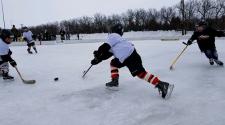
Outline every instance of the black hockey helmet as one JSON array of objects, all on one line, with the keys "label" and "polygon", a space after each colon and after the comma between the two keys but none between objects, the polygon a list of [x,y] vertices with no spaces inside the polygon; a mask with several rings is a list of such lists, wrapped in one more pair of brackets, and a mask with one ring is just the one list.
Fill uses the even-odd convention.
[{"label": "black hockey helmet", "polygon": [[123,34],[123,25],[119,23],[114,25],[111,27],[111,33],[117,33],[122,36]]},{"label": "black hockey helmet", "polygon": [[11,31],[6,29],[3,29],[1,32],[0,38],[1,37],[4,42],[6,38],[10,38],[11,36],[12,35],[13,35]]}]

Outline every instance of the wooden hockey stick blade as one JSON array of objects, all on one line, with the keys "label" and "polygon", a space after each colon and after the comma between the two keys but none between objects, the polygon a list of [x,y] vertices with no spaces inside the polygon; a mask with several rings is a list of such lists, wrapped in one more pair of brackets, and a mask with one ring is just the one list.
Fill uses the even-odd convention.
[{"label": "wooden hockey stick blade", "polygon": [[24,80],[22,76],[17,67],[14,67],[19,75],[19,76],[23,82],[23,83],[28,84],[33,84],[37,81],[33,80]]}]

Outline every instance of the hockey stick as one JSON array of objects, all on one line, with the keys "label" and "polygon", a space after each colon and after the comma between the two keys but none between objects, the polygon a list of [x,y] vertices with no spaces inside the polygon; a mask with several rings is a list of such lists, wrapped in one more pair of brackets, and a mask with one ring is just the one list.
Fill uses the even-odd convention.
[{"label": "hockey stick", "polygon": [[170,67],[170,70],[173,70],[174,68],[174,66],[177,61],[187,48],[189,45],[186,43],[184,42],[182,43],[186,45],[184,49],[182,51],[176,58],[173,62]]},{"label": "hockey stick", "polygon": [[33,84],[37,81],[33,80],[27,80],[23,79],[23,78],[17,67],[14,67],[19,75],[21,79],[23,82],[23,83],[28,84]]},{"label": "hockey stick", "polygon": [[84,79],[86,74],[87,74],[93,65],[91,65],[87,70],[83,71],[82,79],[83,78]]}]

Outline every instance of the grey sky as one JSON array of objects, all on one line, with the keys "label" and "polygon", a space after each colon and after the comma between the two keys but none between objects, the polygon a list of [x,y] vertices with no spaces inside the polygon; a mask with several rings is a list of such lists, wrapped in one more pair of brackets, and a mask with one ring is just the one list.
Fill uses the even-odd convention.
[{"label": "grey sky", "polygon": [[[181,0],[3,0],[4,6],[6,24],[6,28],[11,28],[11,25],[14,24],[19,28],[22,24],[27,26],[31,26],[35,25],[44,24],[48,22],[52,22],[70,19],[79,17],[84,16],[92,16],[96,13],[100,13],[108,15],[115,14],[120,14],[127,11],[129,9],[145,8],[143,9],[154,8],[159,9],[164,6],[171,6],[179,2]],[[3,27],[2,12],[0,9],[0,27]]]}]

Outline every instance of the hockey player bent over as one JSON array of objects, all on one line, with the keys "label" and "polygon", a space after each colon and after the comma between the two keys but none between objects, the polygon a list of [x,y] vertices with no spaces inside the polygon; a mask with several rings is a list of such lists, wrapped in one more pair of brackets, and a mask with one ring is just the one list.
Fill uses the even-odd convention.
[{"label": "hockey player bent over", "polygon": [[187,44],[190,45],[191,45],[194,40],[197,40],[198,45],[201,51],[201,52],[205,53],[206,57],[209,59],[209,63],[212,65],[213,65],[215,61],[215,63],[220,66],[223,66],[223,62],[218,59],[218,56],[215,44],[215,37],[220,37],[225,36],[225,33],[221,31],[218,31],[210,27],[207,27],[207,26],[206,22],[201,22],[196,26],[196,30],[193,34],[192,37],[188,40]]},{"label": "hockey player bent over", "polygon": [[118,87],[119,83],[119,68],[121,68],[125,66],[128,67],[128,68],[134,78],[136,76],[154,85],[159,91],[163,99],[164,98],[169,98],[173,89],[174,85],[170,85],[169,83],[161,81],[157,77],[150,73],[145,70],[142,64],[142,61],[140,56],[135,49],[134,45],[126,40],[122,38],[123,32],[123,27],[121,24],[117,24],[111,27],[111,34],[109,34],[106,42],[99,47],[97,51],[94,51],[94,57],[95,57],[91,62],[92,65],[95,65],[99,63],[103,60],[105,60],[111,57],[112,56],[116,57],[115,58],[111,60],[110,67],[111,65],[111,75],[112,81],[106,83],[107,88],[108,87]]},{"label": "hockey player bent over", "polygon": [[33,34],[27,27],[23,27],[24,32],[23,33],[23,37],[24,39],[27,43],[28,49],[27,50],[29,54],[32,54],[31,48],[32,46],[34,50],[37,54],[37,50],[35,46],[35,42],[34,42],[32,37],[33,35]]},{"label": "hockey player bent over", "polygon": [[12,38],[10,36],[13,34],[8,30],[3,29],[0,36],[0,75],[2,75],[4,81],[5,80],[14,80],[14,77],[13,77],[8,74],[9,72],[9,65],[8,63],[10,63],[14,68],[17,64],[16,63],[11,57],[12,52],[11,51],[9,48],[8,43],[9,45],[12,41]]}]

